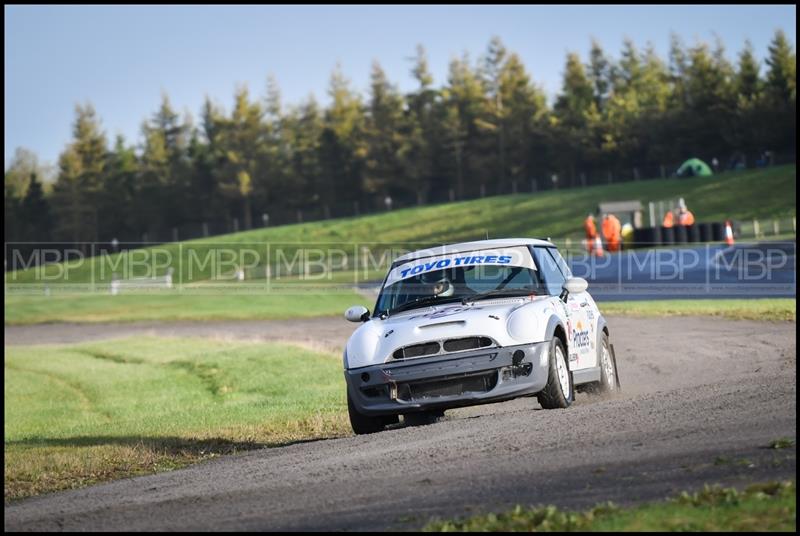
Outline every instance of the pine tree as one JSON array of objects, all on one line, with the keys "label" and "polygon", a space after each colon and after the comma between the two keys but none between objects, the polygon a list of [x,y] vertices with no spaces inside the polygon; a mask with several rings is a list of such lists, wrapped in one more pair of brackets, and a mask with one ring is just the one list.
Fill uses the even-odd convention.
[{"label": "pine tree", "polygon": [[396,87],[389,83],[385,73],[377,61],[372,64],[369,111],[366,126],[368,153],[365,165],[365,189],[368,193],[385,195],[402,190],[402,163],[400,157],[404,142],[404,101]]},{"label": "pine tree", "polygon": [[103,175],[106,159],[107,143],[105,134],[101,131],[99,121],[91,104],[76,106],[76,118],[73,129],[73,140],[59,158],[59,173],[53,189],[53,205],[59,224],[59,236],[77,243],[83,242],[82,249],[88,251],[88,242],[97,240],[98,219],[97,208],[97,201],[103,182]]},{"label": "pine tree", "polygon": [[735,79],[735,88],[738,95],[746,101],[752,101],[758,97],[762,90],[762,85],[759,74],[760,66],[756,58],[751,42],[747,40],[745,46],[739,56],[738,70]]},{"label": "pine tree", "polygon": [[329,91],[332,102],[330,106],[325,112],[325,126],[321,136],[320,155],[322,170],[327,177],[320,192],[320,204],[324,215],[330,214],[330,207],[337,205],[350,211],[353,202],[364,202],[364,164],[367,154],[367,148],[365,140],[365,113],[360,96],[351,89],[349,80],[342,74],[341,67],[337,66],[331,77]]},{"label": "pine tree", "polygon": [[682,111],[687,103],[687,98],[685,84],[688,67],[688,61],[684,45],[680,37],[675,34],[671,34],[670,38],[669,65],[668,65],[672,99],[670,105],[671,110],[678,112]]},{"label": "pine tree", "polygon": [[21,204],[19,213],[22,225],[25,232],[24,240],[33,243],[50,241],[53,224],[49,202],[45,197],[41,182],[37,178],[35,171],[31,176],[26,194]]},{"label": "pine tree", "polygon": [[290,175],[292,179],[292,186],[288,195],[291,200],[290,206],[295,209],[318,205],[321,199],[320,194],[325,188],[322,183],[326,178],[323,173],[320,161],[320,142],[324,126],[322,113],[318,104],[312,95],[287,115],[287,142],[291,147]]},{"label": "pine tree", "polygon": [[123,135],[117,135],[113,150],[108,154],[101,196],[98,201],[98,220],[99,226],[98,233],[100,240],[109,240],[113,239],[138,241],[137,230],[146,227],[146,222],[141,222],[133,209],[137,186],[138,164],[134,148],[127,146]]},{"label": "pine tree", "polygon": [[398,181],[399,185],[404,185],[409,193],[415,197],[417,204],[423,204],[427,199],[436,179],[433,174],[437,153],[441,152],[441,141],[437,133],[441,126],[438,122],[437,112],[438,102],[438,92],[432,88],[433,78],[429,70],[426,53],[423,45],[418,45],[411,73],[417,82],[417,89],[405,98],[408,105],[407,115],[404,122],[404,132],[400,152],[401,162],[403,167],[401,172],[403,180]]},{"label": "pine tree", "polygon": [[766,60],[767,68],[764,96],[763,113],[770,126],[769,130],[762,141],[766,150],[792,153],[796,152],[796,54],[783,31],[777,30],[769,47],[769,53]]},{"label": "pine tree", "polygon": [[602,112],[605,108],[613,82],[612,78],[613,66],[612,62],[605,54],[599,42],[593,39],[590,52],[590,62],[588,67],[589,77],[593,85],[595,103],[598,111]]},{"label": "pine tree", "polygon": [[502,81],[506,66],[507,50],[498,36],[491,38],[486,56],[483,63],[483,73],[484,84],[487,89],[488,97],[486,102],[487,114],[486,122],[494,132],[496,140],[496,163],[489,168],[492,170],[496,169],[494,176],[501,192],[508,192],[507,186],[506,137],[508,110],[503,101]]},{"label": "pine tree", "polygon": [[594,101],[594,91],[591,83],[577,54],[568,53],[561,93],[557,99],[554,109],[560,123],[565,126],[578,129],[584,127],[586,123],[586,114]]},{"label": "pine tree", "polygon": [[499,89],[504,107],[504,114],[502,118],[502,127],[506,137],[506,149],[509,177],[517,184],[528,181],[532,175],[535,165],[542,166],[542,158],[531,149],[535,142],[541,143],[541,130],[546,121],[547,107],[544,92],[533,84],[519,56],[515,53],[511,53],[503,66]]},{"label": "pine tree", "polygon": [[578,55],[570,52],[567,56],[561,95],[557,98],[554,108],[556,130],[557,134],[554,144],[555,157],[558,167],[568,173],[568,180],[571,185],[576,184],[578,168],[583,166],[587,157],[586,149],[588,145],[590,117],[597,115],[592,84],[587,75]]},{"label": "pine tree", "polygon": [[484,120],[486,109],[486,97],[483,84],[477,72],[470,67],[468,55],[464,54],[461,58],[454,58],[449,64],[448,85],[443,92],[445,112],[443,124],[447,146],[451,153],[455,168],[451,174],[454,179],[451,183],[458,199],[462,199],[468,194],[475,194],[479,188],[479,184],[489,182],[493,176],[491,162],[491,158],[495,153],[491,149],[495,144],[497,126]]},{"label": "pine tree", "polygon": [[254,182],[258,182],[264,178],[260,173],[258,162],[264,147],[262,116],[264,111],[259,103],[250,101],[247,87],[241,87],[235,92],[233,109],[230,117],[224,124],[222,139],[223,156],[221,165],[217,170],[220,191],[241,207],[235,213],[242,218],[244,229],[252,229],[252,196],[254,188]]},{"label": "pine tree", "polygon": [[769,47],[769,54],[766,62],[768,67],[766,83],[766,89],[772,99],[776,102],[787,103],[796,101],[796,55],[783,31],[778,29]]}]

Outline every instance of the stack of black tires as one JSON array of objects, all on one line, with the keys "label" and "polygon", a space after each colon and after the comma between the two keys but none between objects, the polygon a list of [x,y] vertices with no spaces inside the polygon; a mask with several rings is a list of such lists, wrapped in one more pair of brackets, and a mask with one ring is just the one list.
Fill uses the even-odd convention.
[{"label": "stack of black tires", "polygon": [[677,225],[672,227],[659,226],[634,229],[634,248],[678,245],[690,243],[700,243],[721,241],[725,240],[725,222],[701,222],[688,226]]}]

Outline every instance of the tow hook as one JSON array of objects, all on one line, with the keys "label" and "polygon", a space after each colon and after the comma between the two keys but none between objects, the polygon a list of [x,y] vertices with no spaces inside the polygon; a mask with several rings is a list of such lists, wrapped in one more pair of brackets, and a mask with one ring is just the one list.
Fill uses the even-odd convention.
[{"label": "tow hook", "polygon": [[532,371],[532,363],[521,363],[525,357],[525,352],[521,350],[516,350],[512,355],[512,365],[502,369],[502,376],[503,380],[508,380],[522,376],[529,376]]}]

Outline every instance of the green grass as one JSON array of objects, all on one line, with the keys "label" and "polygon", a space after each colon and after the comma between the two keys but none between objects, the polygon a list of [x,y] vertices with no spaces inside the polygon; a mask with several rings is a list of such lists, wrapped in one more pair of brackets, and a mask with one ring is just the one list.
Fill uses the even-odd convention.
[{"label": "green grass", "polygon": [[[647,180],[575,189],[502,196],[463,202],[399,210],[382,214],[260,229],[206,239],[173,244],[147,249],[121,256],[113,255],[82,262],[49,265],[43,274],[52,282],[86,283],[90,281],[109,282],[113,272],[128,267],[127,276],[166,272],[167,265],[174,268],[176,281],[184,283],[229,276],[237,263],[254,267],[253,272],[263,277],[263,266],[279,264],[278,249],[284,254],[287,265],[300,246],[307,247],[315,244],[327,252],[333,250],[334,265],[347,256],[350,269],[359,257],[355,244],[382,242],[381,251],[394,245],[401,249],[416,249],[423,246],[469,240],[504,237],[548,237],[557,238],[582,234],[582,219],[602,201],[637,199],[643,202],[684,197],[699,221],[790,217],[796,215],[796,165],[789,165],[766,169],[727,173],[711,177]],[[6,283],[26,283],[41,281],[39,270],[30,269],[6,274]],[[233,253],[207,257],[222,242],[229,243]]]},{"label": "green grass", "polygon": [[221,454],[303,440],[348,435],[345,389],[340,357],[288,345],[191,339],[141,338],[88,344],[20,347],[5,347],[4,380],[5,496],[7,500],[124,477],[171,469]]},{"label": "green grass", "polygon": [[648,531],[692,532],[731,531],[741,532],[758,531],[796,531],[796,486],[794,481],[752,485],[743,491],[715,486],[706,486],[702,491],[690,494],[685,492],[666,502],[651,503],[632,508],[620,508],[610,503],[582,512],[564,512],[552,506],[533,508],[518,506],[508,512],[475,516],[465,520],[435,521],[428,524],[423,530],[434,532],[536,531],[541,532],[633,532]]},{"label": "green grass", "polygon": [[784,449],[793,447],[795,445],[795,441],[790,438],[783,437],[774,440],[770,442],[767,448],[774,449]]},{"label": "green grass", "polygon": [[239,320],[268,320],[340,315],[351,305],[364,305],[370,308],[375,305],[361,295],[349,290],[328,290],[321,292],[266,293],[262,290],[254,290],[248,293],[241,293],[232,287],[231,291],[212,294],[183,293],[176,291],[166,291],[148,294],[122,294],[115,296],[108,294],[73,294],[42,296],[6,295],[5,300],[5,325],[12,325],[63,322],[89,323],[94,322]]},{"label": "green grass", "polygon": [[[89,323],[98,322],[158,321],[267,320],[341,315],[348,306],[360,304],[372,309],[374,301],[352,291],[328,291],[305,294],[264,294],[258,293],[184,294],[177,292],[162,294],[121,295],[117,296],[91,294],[55,296],[7,296],[5,300],[5,325],[19,325],[64,322]],[[629,316],[715,316],[734,319],[781,321],[796,321],[796,300],[787,298],[771,299],[665,300],[616,302],[602,302],[598,305],[604,314]]]},{"label": "green grass", "polygon": [[779,298],[775,299],[723,299],[701,300],[665,300],[643,301],[613,302],[603,302],[599,304],[601,312],[605,314],[631,316],[717,316],[726,318],[737,319],[777,321],[796,321],[796,300],[788,298]]}]

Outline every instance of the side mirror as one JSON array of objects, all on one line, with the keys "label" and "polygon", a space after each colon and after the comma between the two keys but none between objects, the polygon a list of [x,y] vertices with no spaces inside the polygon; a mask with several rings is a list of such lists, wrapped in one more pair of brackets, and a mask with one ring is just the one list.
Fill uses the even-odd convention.
[{"label": "side mirror", "polygon": [[356,305],[358,306],[353,306],[347,309],[344,314],[345,319],[351,322],[364,322],[369,319],[370,313],[368,309],[364,306]]},{"label": "side mirror", "polygon": [[569,294],[578,293],[585,291],[588,287],[588,283],[584,278],[574,277],[566,280],[562,287],[562,292],[560,296],[561,300],[566,302],[567,298]]}]

